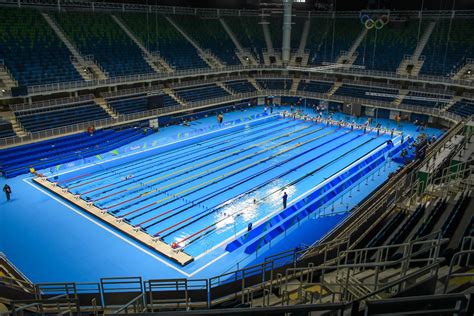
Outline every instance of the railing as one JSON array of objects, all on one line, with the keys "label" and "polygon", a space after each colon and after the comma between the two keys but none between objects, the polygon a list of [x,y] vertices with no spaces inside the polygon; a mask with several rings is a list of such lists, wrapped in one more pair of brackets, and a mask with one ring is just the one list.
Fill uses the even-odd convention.
[{"label": "railing", "polygon": [[139,82],[143,82],[159,80],[168,80],[190,76],[203,75],[207,75],[230,72],[243,71],[251,71],[273,69],[284,69],[280,66],[253,65],[245,66],[233,65],[222,68],[210,69],[212,68],[203,68],[183,70],[178,70],[172,73],[157,73],[139,74],[127,76],[119,76],[103,80],[79,81],[57,83],[32,86],[28,87],[28,94],[37,94],[47,92],[76,90],[85,88],[111,86],[119,84],[130,84]]},{"label": "railing", "polygon": [[54,298],[38,300],[39,299],[25,300],[15,300],[11,302],[12,316],[22,315],[34,313],[38,313],[43,315],[48,314],[67,314],[67,313],[71,315],[80,313],[80,306],[78,298],[64,298],[62,295]]},{"label": "railing", "polygon": [[[350,237],[360,227],[364,227],[364,224],[372,220],[372,218],[382,210],[387,210],[399,200],[405,197],[405,195],[411,188],[414,181],[414,176],[421,164],[415,161],[405,167],[402,171],[398,173],[380,188],[377,192],[354,209],[349,216],[334,227],[321,241],[325,242],[343,237]],[[428,161],[436,153],[455,135],[461,131],[464,125],[462,122],[460,122],[448,132],[431,147],[427,151],[426,156],[424,161]],[[351,240],[351,244],[355,244],[365,236],[366,232],[357,237],[356,241]]]},{"label": "railing", "polygon": [[0,276],[0,284],[7,287],[21,291],[24,291],[30,293],[34,293],[35,290],[34,285],[29,282],[25,281],[15,278],[4,276]]},{"label": "railing", "polygon": [[448,77],[438,76],[420,75],[414,76],[397,74],[393,72],[378,71],[374,70],[369,70],[354,68],[337,68],[339,69],[323,70],[319,70],[318,72],[346,75],[353,75],[368,76],[376,78],[393,79],[397,79],[422,82],[439,83],[449,85],[453,85],[465,87],[470,88],[474,87],[474,82],[467,80],[453,80]]},{"label": "railing", "polygon": [[[285,67],[274,65],[236,65],[213,69],[209,68],[205,68],[185,70],[178,70],[172,73],[154,73],[115,77],[103,80],[98,80],[65,82],[41,85],[27,87],[29,96],[46,92],[75,91],[83,89],[115,86],[121,84],[129,84],[161,80],[170,80],[178,78],[225,73],[239,72],[279,70],[284,71]],[[447,77],[429,76],[424,75],[420,76],[401,75],[391,72],[358,69],[354,68],[344,68],[324,70],[318,70],[317,72],[323,74],[335,74],[361,76],[368,76],[377,78],[405,80],[419,82],[439,83],[470,88],[474,87],[474,82],[466,80],[454,80]],[[307,69],[303,68],[298,70],[304,73]],[[274,53],[278,53],[277,49]],[[308,70],[314,71],[309,68]]]},{"label": "railing", "polygon": [[11,104],[10,107],[11,111],[16,112],[35,109],[46,108],[69,104],[80,103],[93,100],[95,96],[92,94],[86,94],[88,95],[83,95],[76,97],[69,97],[57,99],[51,99],[43,101],[36,102],[29,104],[30,103],[16,104]]},{"label": "railing", "polygon": [[136,313],[141,313],[145,312],[147,308],[146,309],[145,297],[146,293],[142,293],[124,305],[120,308],[113,312],[113,314],[129,314],[129,312]]},{"label": "railing", "polygon": [[123,115],[120,115],[116,118],[110,118],[80,123],[37,132],[30,133],[23,137],[9,137],[0,139],[0,147],[18,145],[41,139],[54,137],[86,131],[89,127],[102,128],[133,122],[143,119],[149,118],[175,111],[180,110],[181,106],[169,107]]},{"label": "railing", "polygon": [[24,137],[9,137],[0,139],[0,147],[16,145],[35,140],[83,131],[85,131],[88,127],[93,126],[97,128],[101,128],[146,118],[173,113],[179,111],[209,106],[221,103],[238,101],[244,99],[248,99],[267,96],[267,95],[288,96],[295,96],[332,101],[337,101],[363,104],[391,109],[415,112],[441,117],[454,122],[463,120],[459,115],[438,109],[428,107],[404,105],[394,105],[388,102],[333,95],[329,97],[325,94],[305,91],[290,92],[289,90],[267,90],[233,95],[188,103],[186,106],[180,105],[126,115],[120,115],[116,118],[111,118],[95,121],[81,123],[69,126],[31,133]]},{"label": "railing", "polygon": [[[370,292],[370,297],[375,294],[371,292],[377,291],[387,283],[379,279],[379,275],[382,271],[393,268],[399,269],[399,279],[409,275],[408,270],[413,262],[419,268],[421,264],[426,263],[425,267],[440,263],[444,260],[438,257],[441,245],[447,242],[447,240],[441,240],[439,232],[436,239],[431,239],[435,234],[424,237],[421,239],[402,244],[370,248],[367,248],[343,251],[338,258],[338,263],[328,265],[327,263],[317,266],[309,265],[305,267],[291,267],[286,269],[284,278],[285,282],[282,290],[283,298],[288,297],[285,293],[288,293],[290,282],[296,281],[298,284],[298,292],[301,293],[303,289],[303,285],[308,286],[318,285],[322,288],[329,288],[340,295],[332,295],[331,302],[345,302],[360,298],[351,289],[360,285],[358,281],[352,278],[359,273],[366,270],[370,270],[374,272],[373,281],[363,283],[364,291]],[[392,254],[402,248],[402,255],[399,259],[393,260],[391,258]],[[315,273],[321,273],[320,282],[315,283],[311,282]],[[328,273],[335,277],[334,281],[325,280]],[[425,245],[429,246],[416,251],[415,248]],[[398,290],[400,291],[404,289],[405,284],[403,282]],[[418,256],[428,253],[427,257],[420,257]],[[322,295],[318,298],[322,300]]]}]

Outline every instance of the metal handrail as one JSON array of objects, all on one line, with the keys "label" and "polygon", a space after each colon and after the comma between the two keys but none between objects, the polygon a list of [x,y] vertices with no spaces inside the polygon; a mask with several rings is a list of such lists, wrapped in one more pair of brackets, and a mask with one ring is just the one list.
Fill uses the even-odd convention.
[{"label": "metal handrail", "polygon": [[[350,274],[349,270],[362,270],[371,269],[375,270],[375,280],[373,284],[365,283],[362,285],[369,287],[373,286],[376,291],[379,285],[378,280],[378,275],[381,268],[395,267],[401,265],[401,269],[400,273],[401,277],[405,277],[411,262],[426,262],[430,265],[445,260],[437,257],[439,253],[440,246],[449,240],[438,238],[430,240],[410,242],[391,246],[389,247],[403,248],[405,253],[401,258],[394,260],[378,261],[374,262],[352,263],[348,263],[347,256],[342,258],[346,262],[342,264],[338,263],[331,265],[324,264],[316,266],[312,265],[305,267],[301,267],[287,268],[285,272],[285,292],[288,288],[288,283],[290,279],[297,278],[302,279],[304,275],[312,275],[319,270],[323,273],[320,284],[322,286],[334,285],[343,286],[345,291],[352,285],[350,282]],[[326,282],[324,278],[324,274],[326,270],[335,271],[344,270],[348,270],[344,276],[345,281],[339,282]],[[432,245],[429,249],[424,249],[413,252],[413,246],[428,243]],[[423,259],[415,259],[420,254],[430,251],[430,257]],[[387,246],[382,247],[376,247],[372,249],[382,249]],[[364,251],[367,249],[363,248],[354,251]],[[371,292],[371,297],[375,294]],[[302,281],[300,281],[300,285],[302,285]],[[434,247],[434,252],[431,251]]]},{"label": "metal handrail", "polygon": [[106,127],[153,117],[172,113],[178,111],[199,107],[210,106],[214,103],[222,103],[267,96],[268,95],[293,96],[299,96],[307,98],[314,98],[331,101],[338,101],[367,104],[373,106],[383,107],[393,109],[400,109],[432,115],[438,116],[455,122],[463,119],[461,117],[452,113],[424,107],[414,106],[406,106],[400,105],[396,106],[388,102],[379,101],[341,96],[329,96],[325,94],[305,91],[292,92],[288,90],[265,90],[253,92],[233,95],[223,97],[193,102],[184,105],[174,106],[147,111],[124,115],[120,115],[116,118],[110,118],[96,121],[86,122],[54,129],[31,133],[24,137],[9,137],[0,139],[0,147],[16,145],[44,138],[55,137],[66,134],[74,133],[86,130],[88,126],[102,127]]},{"label": "metal handrail", "polygon": [[141,313],[145,311],[146,309],[145,301],[145,297],[146,293],[142,293],[137,296],[125,304],[117,310],[112,313],[114,314],[118,314],[124,312],[128,315],[128,311],[129,307],[132,307],[134,313]]}]

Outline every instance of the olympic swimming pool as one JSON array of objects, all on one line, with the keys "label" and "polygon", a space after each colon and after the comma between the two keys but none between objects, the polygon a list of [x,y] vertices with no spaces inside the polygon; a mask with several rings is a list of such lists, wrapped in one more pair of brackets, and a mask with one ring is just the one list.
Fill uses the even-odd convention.
[{"label": "olympic swimming pool", "polygon": [[[282,193],[287,192],[289,206],[300,200],[316,186],[368,154],[384,147],[391,136],[383,134],[378,136],[375,132],[365,133],[361,130],[357,130],[297,119],[284,118],[274,115],[229,128],[226,132],[211,133],[198,137],[198,141],[186,142],[175,148],[164,148],[151,152],[145,157],[119,162],[115,161],[113,166],[101,163],[100,168],[82,169],[77,172],[60,175],[51,180],[73,194],[154,237],[182,250],[194,258],[199,258],[208,252],[228,244],[245,233],[249,226],[258,227],[282,210]],[[246,247],[246,253],[253,252]]]},{"label": "olympic swimming pool", "polygon": [[[253,234],[247,234],[247,228],[243,223],[241,231],[236,231],[231,223],[226,228],[229,239],[219,238],[219,242],[186,266],[182,267],[150,249],[53,193],[40,187],[27,175],[0,181],[9,184],[13,188],[12,202],[1,201],[0,224],[0,250],[34,282],[95,281],[102,277],[114,277],[140,275],[144,278],[209,278],[225,272],[262,262],[267,256],[296,247],[303,247],[320,239],[337,224],[348,216],[348,211],[358,204],[386,180],[389,174],[398,168],[398,164],[386,160],[375,169],[356,182],[356,174],[350,176],[352,184],[342,190],[340,185],[334,185],[335,178],[342,179],[345,172],[338,172],[344,166],[361,165],[355,161],[356,152],[351,152],[329,166],[293,186],[297,191],[290,194],[288,209],[291,216],[283,213],[281,207],[281,191],[275,199],[276,215],[267,214],[261,224],[253,219]],[[160,132],[107,153],[56,167],[53,173],[63,179],[93,171],[100,171],[151,157],[151,153],[163,154],[171,150],[199,143],[218,136],[224,136],[243,128],[241,142],[252,136],[260,124],[268,119],[262,117],[263,106],[225,113],[225,126],[216,128],[215,117],[204,118],[191,122],[191,126],[173,126],[162,128]],[[325,186],[340,192],[332,200],[324,201],[324,205],[304,218],[302,216],[306,210],[298,207],[308,199],[303,198],[297,203],[293,203],[311,188],[307,195],[320,193],[318,187]],[[305,161],[316,158],[307,168],[314,170],[314,166],[322,167],[332,157],[338,157],[335,151],[317,159],[317,156],[332,148],[330,143],[294,160]],[[261,164],[261,168],[270,167],[276,160],[280,161],[322,143],[317,140]],[[417,135],[417,127],[409,123],[398,124],[387,119],[377,119],[383,126],[389,128],[399,128],[407,135]],[[295,167],[299,163],[290,163],[277,169],[281,173]],[[441,136],[441,130],[428,128],[425,132],[429,135]],[[285,179],[286,183],[299,178],[293,171]],[[359,153],[369,157],[369,143]],[[348,120],[345,115],[335,113],[334,118]],[[368,168],[379,163],[375,159],[363,168]],[[316,198],[309,208],[316,207],[320,199]],[[356,120],[361,125],[367,118],[362,117]],[[51,170],[39,170],[49,177]],[[326,179],[318,184],[311,179]],[[274,233],[279,230],[284,231],[274,238]],[[280,120],[272,124],[283,124],[285,120]],[[348,151],[335,149],[339,154]],[[239,142],[235,138],[229,145]],[[300,127],[310,123],[300,122]],[[325,132],[319,131],[313,138]],[[282,142],[285,137],[273,142]],[[306,173],[298,172],[301,178]],[[232,249],[225,250],[232,243]],[[288,139],[298,135],[293,133]],[[260,141],[268,140],[268,135]],[[208,144],[220,143],[216,140]],[[286,145],[291,146],[298,140]],[[277,172],[268,171],[276,176]],[[239,156],[251,153],[247,151]],[[377,136],[373,134],[366,139]],[[287,223],[294,224],[290,228]]]}]

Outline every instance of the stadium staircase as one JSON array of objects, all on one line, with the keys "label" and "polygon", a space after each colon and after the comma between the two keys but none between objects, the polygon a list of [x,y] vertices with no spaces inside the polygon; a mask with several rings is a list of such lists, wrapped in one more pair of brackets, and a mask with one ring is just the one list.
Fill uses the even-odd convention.
[{"label": "stadium staircase", "polygon": [[347,52],[343,51],[336,61],[336,63],[342,64],[346,64],[353,65],[356,60],[358,56],[357,51],[357,50],[362,42],[366,37],[368,32],[368,30],[364,27],[352,44],[350,48]]},{"label": "stadium staircase", "polygon": [[[301,35],[298,46],[298,49],[292,51],[290,58],[290,66],[307,66],[310,55],[310,50],[306,48],[309,32],[311,25],[311,20],[308,18],[304,23],[301,31]],[[299,35],[298,29],[294,30],[293,28],[292,33],[292,43],[294,38],[299,38],[295,35]]]},{"label": "stadium staircase", "polygon": [[224,90],[231,95],[235,95],[238,93],[235,91],[231,88],[226,85],[222,82],[217,82],[216,85],[220,87]]},{"label": "stadium staircase", "polygon": [[140,49],[120,27],[113,19],[110,14],[99,12],[71,12],[52,13],[50,15],[61,28],[64,33],[81,53],[81,55],[91,55],[97,62],[108,74],[109,78],[145,74],[155,73],[153,69],[146,62]]},{"label": "stadium staircase", "polygon": [[143,56],[145,60],[151,68],[153,68],[156,72],[161,73],[166,72],[164,73],[169,73],[174,72],[173,68],[162,58],[159,53],[153,53],[148,50],[144,46],[140,41],[128,28],[125,24],[118,16],[112,15],[112,18],[143,52]]},{"label": "stadium staircase", "polygon": [[397,106],[401,104],[404,98],[409,92],[407,89],[400,89],[398,94],[396,98],[392,101],[392,104],[395,106]]},{"label": "stadium staircase", "polygon": [[187,105],[186,101],[177,95],[172,89],[168,88],[163,88],[162,91],[172,98],[182,106],[186,107]]},{"label": "stadium staircase", "polygon": [[291,35],[291,46],[292,50],[290,55],[289,66],[307,66],[310,55],[310,50],[306,48],[309,32],[311,25],[311,21],[308,17],[302,24],[299,20],[298,22],[292,26]]},{"label": "stadium staircase", "polygon": [[442,110],[446,111],[450,109],[453,105],[460,101],[461,101],[462,97],[460,96],[454,95],[449,101],[442,109]]},{"label": "stadium staircase", "polygon": [[222,26],[234,44],[236,48],[235,54],[239,59],[242,65],[258,65],[258,63],[253,54],[247,49],[243,47],[236,36],[227,23],[224,19],[220,18],[219,20],[222,25]]},{"label": "stadium staircase", "polygon": [[13,131],[15,132],[16,136],[23,137],[27,135],[27,131],[24,128],[15,117],[14,117],[10,119],[10,121],[12,125]]},{"label": "stadium staircase", "polygon": [[402,61],[397,71],[398,74],[417,76],[423,66],[425,58],[421,55],[430,38],[432,33],[436,26],[436,21],[431,21],[425,29],[422,36],[421,36],[415,49],[412,55],[406,55]]},{"label": "stadium staircase", "polygon": [[281,50],[279,49],[275,49],[273,44],[272,37],[270,29],[270,22],[263,19],[260,23],[262,26],[266,47],[265,49],[262,49],[263,58],[265,66],[266,65],[276,65],[280,66],[282,65],[281,54]]},{"label": "stadium staircase", "polygon": [[474,78],[474,59],[472,58],[467,58],[465,62],[458,67],[458,70],[454,71],[451,78],[454,80],[459,80],[463,79],[468,80],[473,80]]},{"label": "stadium staircase", "polygon": [[118,118],[118,113],[113,110],[108,103],[103,97],[98,97],[94,99],[94,102],[102,108],[110,117],[114,118]]},{"label": "stadium staircase", "polygon": [[289,89],[290,93],[293,93],[291,94],[296,95],[298,87],[299,87],[299,82],[300,84],[301,79],[297,78],[293,78],[292,84],[290,88]]},{"label": "stadium staircase", "polygon": [[240,17],[227,17],[223,18],[233,33],[237,38],[244,49],[244,51],[252,54],[255,58],[258,64],[264,64],[262,52],[263,49],[266,48],[265,40],[262,28],[258,26],[259,22],[260,21],[258,17],[246,17],[242,16]]},{"label": "stadium staircase", "polygon": [[48,14],[43,12],[41,14],[46,21],[53,30],[69,50],[72,55],[71,61],[74,67],[82,77],[85,80],[91,80],[95,79],[104,80],[108,78],[108,74],[94,61],[93,57],[89,56],[86,57],[82,56],[78,50],[66,36],[61,28],[57,24]]},{"label": "stadium staircase", "polygon": [[336,81],[331,88],[326,94],[329,96],[331,96],[335,94],[339,88],[340,87],[343,85],[343,82],[340,82]]},{"label": "stadium staircase", "polygon": [[205,50],[201,48],[199,44],[186,33],[174,20],[169,17],[166,17],[166,18],[170,24],[174,26],[179,33],[191,44],[193,45],[198,52],[200,57],[207,63],[209,67],[214,69],[219,68],[223,68],[224,64],[209,50]]},{"label": "stadium staircase", "polygon": [[246,79],[254,86],[257,91],[263,91],[263,89],[257,82],[255,78],[248,77],[250,78]]},{"label": "stadium staircase", "polygon": [[18,82],[14,79],[12,75],[4,64],[2,59],[1,61],[0,59],[0,96],[7,95],[7,93],[10,93],[12,87],[16,87],[18,86]]}]

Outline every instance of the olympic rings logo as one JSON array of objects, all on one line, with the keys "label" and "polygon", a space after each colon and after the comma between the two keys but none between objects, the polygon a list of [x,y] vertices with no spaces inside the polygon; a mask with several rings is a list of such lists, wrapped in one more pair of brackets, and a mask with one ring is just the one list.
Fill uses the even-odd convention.
[{"label": "olympic rings logo", "polygon": [[383,27],[389,23],[389,18],[387,15],[383,15],[379,16],[375,19],[370,16],[366,14],[365,14],[360,17],[360,22],[364,25],[367,30],[373,29],[374,28],[378,30],[382,29]]}]

